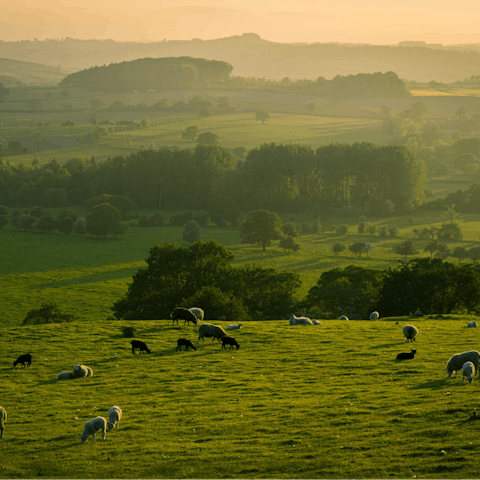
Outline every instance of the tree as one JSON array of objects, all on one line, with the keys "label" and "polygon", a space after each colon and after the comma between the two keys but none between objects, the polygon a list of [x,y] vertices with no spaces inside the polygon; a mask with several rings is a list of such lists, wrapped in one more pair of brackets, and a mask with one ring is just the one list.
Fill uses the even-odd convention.
[{"label": "tree", "polygon": [[227,96],[222,96],[217,99],[217,103],[218,109],[226,111],[232,111],[233,109],[232,105],[231,104],[231,98]]},{"label": "tree", "polygon": [[288,222],[281,227],[284,234],[291,237],[295,237],[299,236],[299,232],[298,227],[294,222]]},{"label": "tree", "polygon": [[92,126],[96,126],[98,122],[98,114],[92,114],[89,119],[89,122]]},{"label": "tree", "polygon": [[291,236],[285,236],[280,238],[279,247],[283,248],[285,252],[286,251],[297,251],[300,249],[300,245],[297,243],[295,241]]},{"label": "tree", "polygon": [[140,126],[143,128],[147,128],[150,124],[150,119],[146,118],[143,118],[140,123]]},{"label": "tree", "polygon": [[197,136],[196,141],[197,145],[214,145],[219,143],[219,141],[220,137],[218,135],[211,132],[205,132]]},{"label": "tree", "polygon": [[97,97],[94,97],[89,100],[89,105],[90,105],[92,109],[97,110],[103,109],[107,106],[105,101],[101,98]]},{"label": "tree", "polygon": [[23,231],[27,231],[27,230],[31,231],[35,222],[36,222],[36,218],[32,216],[29,214],[21,214],[18,219],[18,222],[19,228],[23,230]]},{"label": "tree", "polygon": [[38,110],[40,110],[42,106],[42,103],[40,99],[32,98],[27,101],[27,105],[35,112]]},{"label": "tree", "polygon": [[414,246],[413,240],[407,240],[403,242],[394,246],[393,248],[394,252],[398,254],[403,255],[406,260],[407,255],[413,255],[417,253],[418,253]]},{"label": "tree", "polygon": [[190,141],[193,143],[197,137],[198,135],[199,130],[198,126],[191,126],[186,128],[182,135],[182,139]]},{"label": "tree", "polygon": [[337,257],[339,253],[343,252],[346,248],[345,245],[342,244],[338,242],[332,246],[332,249],[336,257]]},{"label": "tree", "polygon": [[103,194],[96,197],[92,197],[84,201],[83,204],[88,212],[92,211],[95,206],[101,204],[107,203],[114,207],[120,212],[122,220],[127,220],[127,214],[138,207],[131,199],[125,196],[121,195],[115,195]]},{"label": "tree", "polygon": [[241,244],[262,244],[263,251],[266,251],[266,246],[270,246],[272,241],[280,238],[282,233],[281,228],[282,222],[280,218],[276,213],[266,210],[253,210],[248,213],[246,220],[239,225],[241,240]]},{"label": "tree", "polygon": [[37,151],[39,151],[41,145],[45,139],[45,137],[38,132],[36,132],[32,138],[32,139],[35,144],[37,148]]},{"label": "tree", "polygon": [[87,232],[105,239],[108,234],[115,234],[119,229],[119,224],[121,219],[121,215],[119,211],[111,205],[107,203],[103,203],[95,206],[93,208],[86,216],[86,224]]},{"label": "tree", "polygon": [[465,247],[455,247],[451,254],[452,257],[458,259],[459,263],[464,259],[469,257],[469,253],[467,251]]},{"label": "tree", "polygon": [[474,262],[476,262],[480,260],[480,246],[475,246],[470,249],[469,248],[468,254],[469,258]]},{"label": "tree", "polygon": [[9,95],[10,91],[9,89],[5,87],[3,83],[0,83],[0,101],[3,101],[3,98]]},{"label": "tree", "polygon": [[266,120],[267,122],[271,117],[270,113],[266,110],[256,111],[255,117],[257,120],[262,121],[262,122],[264,125]]},{"label": "tree", "polygon": [[186,223],[184,228],[183,235],[183,239],[190,243],[193,243],[201,239],[202,233],[200,226],[194,220],[190,220],[190,221]]},{"label": "tree", "polygon": [[7,145],[8,150],[9,150],[15,155],[23,154],[24,150],[23,144],[20,141],[14,140],[10,140]]},{"label": "tree", "polygon": [[439,242],[437,239],[435,239],[429,243],[424,247],[424,251],[427,252],[429,252],[431,254],[431,258],[433,258],[434,253],[438,251],[440,243]]},{"label": "tree", "polygon": [[0,228],[1,230],[4,226],[8,225],[9,221],[8,217],[4,215],[0,215]]},{"label": "tree", "polygon": [[463,236],[461,228],[458,222],[449,222],[447,223],[443,223],[438,230],[437,235],[438,240],[462,240]]},{"label": "tree", "polygon": [[48,214],[43,215],[39,218],[36,221],[33,226],[34,229],[42,231],[44,233],[49,233],[51,234],[55,228],[56,224],[56,223],[53,217],[50,213],[46,213]]},{"label": "tree", "polygon": [[446,260],[450,255],[451,257],[451,252],[447,245],[442,243],[441,242],[438,246],[438,250],[436,254],[435,252],[435,258]]},{"label": "tree", "polygon": [[77,234],[78,235],[82,235],[86,233],[87,231],[85,218],[80,217],[75,220],[75,221],[73,225],[73,233]]},{"label": "tree", "polygon": [[126,105],[122,100],[116,100],[111,104],[109,108],[112,110],[121,110],[125,109]]},{"label": "tree", "polygon": [[70,95],[70,91],[66,90],[62,90],[60,93],[60,95],[63,97],[61,98],[67,99]]},{"label": "tree", "polygon": [[348,233],[349,227],[348,225],[344,224],[345,225],[340,225],[336,227],[335,233],[339,235],[345,235]]},{"label": "tree", "polygon": [[214,116],[214,114],[213,109],[209,108],[205,109],[204,109],[199,112],[199,116],[202,117],[207,118],[213,116]]},{"label": "tree", "polygon": [[349,245],[348,249],[353,253],[358,254],[359,258],[365,250],[365,246],[366,244],[362,242],[356,242],[356,243]]},{"label": "tree", "polygon": [[67,217],[65,218],[59,222],[58,229],[60,232],[66,234],[64,235],[69,235],[71,232],[72,234],[74,222],[71,217]]}]

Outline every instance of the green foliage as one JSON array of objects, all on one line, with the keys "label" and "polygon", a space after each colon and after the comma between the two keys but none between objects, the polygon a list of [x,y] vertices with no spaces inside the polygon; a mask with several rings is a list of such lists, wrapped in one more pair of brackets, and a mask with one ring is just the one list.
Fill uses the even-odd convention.
[{"label": "green foliage", "polygon": [[339,225],[335,230],[336,234],[341,235],[345,235],[348,233],[349,227],[348,225],[344,224],[343,225]]},{"label": "green foliage", "polygon": [[42,231],[42,233],[52,233],[56,226],[56,223],[53,217],[50,213],[46,213],[37,219],[33,226],[34,229]]},{"label": "green foliage", "polygon": [[256,120],[262,121],[262,122],[264,125],[266,121],[270,120],[271,116],[269,112],[265,110],[260,110],[262,111],[257,111],[255,115]]},{"label": "green foliage", "polygon": [[202,235],[202,232],[200,226],[193,220],[191,220],[185,224],[183,232],[183,239],[190,243],[193,243],[201,239]]},{"label": "green foliage", "polygon": [[196,141],[197,145],[215,145],[219,143],[219,139],[220,139],[219,135],[215,134],[211,132],[205,132],[198,135],[195,141]]},{"label": "green foliage", "polygon": [[106,103],[102,98],[96,97],[94,97],[89,100],[89,105],[90,105],[92,109],[97,110],[103,109],[107,107]]},{"label": "green foliage", "polygon": [[345,268],[335,268],[322,273],[316,285],[309,290],[305,302],[308,308],[316,307],[322,311],[325,318],[336,318],[343,314],[352,319],[367,319],[372,311],[375,310],[382,283],[382,271],[364,268],[352,265]]},{"label": "green foliage", "polygon": [[281,237],[281,228],[282,222],[280,218],[276,213],[265,210],[253,210],[248,213],[246,220],[239,225],[240,236],[242,244],[261,244],[264,251],[266,250],[266,246],[270,246],[272,241]]},{"label": "green foliage", "polygon": [[87,232],[105,239],[107,235],[111,234],[115,235],[121,232],[120,222],[121,218],[121,213],[115,207],[108,203],[103,203],[94,206],[87,214],[85,218]]},{"label": "green foliage", "polygon": [[4,215],[0,215],[0,230],[7,225],[8,225],[9,221],[9,220],[8,216]]},{"label": "green foliage", "polygon": [[197,126],[191,126],[186,128],[182,135],[182,139],[184,139],[192,142],[193,143],[198,135],[199,129]]},{"label": "green foliage", "polygon": [[338,242],[332,245],[332,249],[336,257],[337,257],[339,253],[343,252],[346,248],[345,245],[342,244]]},{"label": "green foliage", "polygon": [[419,252],[416,251],[413,240],[407,240],[399,244],[394,245],[393,249],[395,253],[402,255],[406,258],[409,255],[413,255]]},{"label": "green foliage", "polygon": [[138,330],[134,327],[130,326],[124,326],[119,328],[122,331],[123,337],[128,338],[136,337],[135,336],[135,332]]},{"label": "green foliage", "polygon": [[352,253],[356,254],[360,257],[365,251],[365,245],[367,245],[363,242],[355,242],[355,243],[348,246],[348,248]]},{"label": "green foliage", "polygon": [[70,322],[76,319],[76,315],[63,313],[59,307],[56,303],[52,301],[43,303],[39,309],[34,309],[29,311],[23,321],[21,325],[33,325],[57,323]]},{"label": "green foliage", "polygon": [[156,212],[154,214],[150,215],[144,215],[139,217],[139,225],[143,227],[158,227],[163,225],[163,221],[164,221],[162,213]]},{"label": "green foliage", "polygon": [[283,233],[288,236],[293,237],[297,237],[299,234],[298,226],[293,222],[289,222],[281,226],[281,228]]},{"label": "green foliage", "polygon": [[284,236],[280,238],[279,247],[280,247],[284,249],[284,251],[292,251],[296,252],[300,249],[300,245],[294,241],[296,240],[290,236]]},{"label": "green foliage", "polygon": [[127,197],[122,195],[118,195],[102,194],[101,196],[95,197],[90,198],[83,203],[87,211],[87,213],[91,212],[96,205],[104,204],[108,203],[119,211],[121,215],[122,219],[126,219],[127,214],[133,210],[137,207],[133,201]]},{"label": "green foliage", "polygon": [[74,221],[69,217],[66,218],[59,222],[58,226],[58,230],[66,235],[72,233],[73,229]]},{"label": "green foliage", "polygon": [[86,233],[87,231],[85,218],[80,217],[75,220],[75,221],[72,228],[73,233],[74,233],[78,235],[82,235]]},{"label": "green foliage", "polygon": [[383,287],[378,300],[378,311],[384,312],[386,316],[405,315],[418,309],[427,314],[438,312],[445,314],[464,311],[478,312],[480,307],[480,272],[468,265],[455,265],[438,259],[418,258],[402,264],[396,268],[388,268],[384,273]]},{"label": "green foliage", "polygon": [[461,228],[459,222],[450,222],[446,223],[443,223],[437,232],[437,238],[440,240],[445,240],[449,241],[456,240],[462,240],[463,236]]}]

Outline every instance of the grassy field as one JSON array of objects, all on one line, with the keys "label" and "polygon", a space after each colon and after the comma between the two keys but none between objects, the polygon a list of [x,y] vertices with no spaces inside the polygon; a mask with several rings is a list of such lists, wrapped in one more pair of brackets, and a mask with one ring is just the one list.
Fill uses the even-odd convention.
[{"label": "grassy field", "polygon": [[[137,329],[137,337],[147,343],[153,353],[132,356],[128,337],[123,339],[119,327],[127,322],[93,321],[82,320],[66,324],[2,328],[2,385],[1,404],[8,412],[0,462],[1,478],[478,478],[477,447],[479,380],[462,383],[461,376],[449,379],[444,371],[446,362],[453,353],[478,348],[480,330],[466,328],[467,317],[453,317],[443,320],[393,318],[377,321],[324,321],[322,326],[288,326],[288,321],[248,322],[233,335],[240,345],[240,350],[222,350],[219,343],[208,340],[198,346],[197,351],[175,352],[177,338],[189,338],[196,344],[196,326],[172,326],[169,320],[128,322]],[[82,445],[79,437],[85,422],[97,416],[106,416],[111,405],[119,405],[124,412],[119,429],[108,433],[103,443],[101,434]],[[91,366],[95,376],[59,382],[55,378],[60,371],[71,371],[76,362]],[[415,323],[420,333],[415,342],[407,345],[401,331],[405,323]],[[32,367],[12,369],[13,360],[27,351],[33,355]],[[408,352],[411,347],[418,350],[414,360],[395,362],[397,352]]]},{"label": "grassy field", "polygon": [[[123,238],[100,240],[93,237],[66,236],[57,232],[52,235],[23,232],[7,227],[0,231],[0,247],[2,251],[0,262],[0,288],[3,293],[0,308],[0,325],[19,326],[29,310],[38,308],[42,302],[54,300],[66,312],[74,313],[88,321],[103,320],[110,316],[112,304],[124,295],[133,275],[142,267],[151,247],[168,241],[188,246],[182,238],[183,227],[162,227],[140,228],[133,221]],[[397,238],[362,235],[356,233],[356,219],[332,218],[321,224],[322,234],[302,234],[297,240],[301,247],[299,251],[289,253],[275,245],[262,252],[260,245],[241,245],[237,228],[202,227],[203,240],[213,239],[227,247],[235,256],[235,264],[252,263],[300,272],[302,283],[297,298],[302,299],[326,269],[351,265],[383,269],[396,266],[402,258],[393,252],[393,246],[414,236],[413,229],[431,225],[441,225],[441,212],[418,211],[412,215],[413,221],[410,225],[406,216],[399,216],[374,222],[379,228],[383,225],[396,225],[400,230]],[[469,248],[480,243],[480,215],[462,215],[463,241],[450,243],[449,247],[461,246]],[[332,245],[338,242],[347,246],[357,242],[369,242],[375,247],[367,259],[365,254],[359,257],[346,250],[337,257],[333,254]],[[331,226],[349,224],[349,233],[345,235],[331,234]],[[418,256],[429,256],[422,250],[429,240],[415,240]],[[305,219],[301,216],[288,215],[283,218],[284,222],[293,221],[300,225]],[[75,209],[75,213],[84,217],[83,209]],[[53,210],[54,216],[58,216],[61,210]],[[169,212],[164,215],[167,221]]]}]

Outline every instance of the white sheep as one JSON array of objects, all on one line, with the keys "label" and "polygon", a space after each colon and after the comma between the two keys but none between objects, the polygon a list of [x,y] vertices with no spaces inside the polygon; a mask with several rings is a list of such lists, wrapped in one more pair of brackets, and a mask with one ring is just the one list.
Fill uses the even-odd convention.
[{"label": "white sheep", "polygon": [[403,328],[403,333],[406,338],[406,341],[414,341],[418,333],[418,328],[412,325],[405,325]]},{"label": "white sheep", "polygon": [[477,321],[470,321],[472,322],[468,322],[467,327],[472,328],[477,328],[478,326],[476,322]]},{"label": "white sheep", "polygon": [[227,327],[226,330],[229,330],[240,329],[243,325],[244,324],[240,323],[237,325],[232,324]]},{"label": "white sheep", "polygon": [[456,354],[455,354],[449,359],[446,366],[446,370],[449,378],[455,370],[455,375],[453,378],[457,378],[457,372],[463,367],[464,363],[468,362],[472,362],[475,368],[475,372],[474,376],[476,376],[479,368],[480,352],[473,350]]},{"label": "white sheep", "polygon": [[88,372],[86,376],[93,376],[93,371],[90,367],[86,366]]},{"label": "white sheep", "polygon": [[349,321],[349,318],[347,316],[343,315],[342,315],[337,319],[342,320]]},{"label": "white sheep", "polygon": [[289,324],[292,325],[309,325],[313,324],[313,323],[310,318],[306,317],[297,317],[293,314],[290,313],[286,315],[289,319]]},{"label": "white sheep", "polygon": [[109,410],[108,412],[109,420],[107,426],[107,432],[111,431],[115,426],[118,431],[119,427],[119,423],[122,416],[122,411],[120,407],[116,406],[112,406]]},{"label": "white sheep", "polygon": [[62,372],[58,374],[56,379],[59,380],[67,379],[71,379],[73,374],[72,372]]},{"label": "white sheep", "polygon": [[316,325],[322,325],[322,322],[319,320],[315,320],[317,319],[313,320],[313,324]]},{"label": "white sheep", "polygon": [[475,367],[473,363],[469,361],[463,364],[462,369],[462,382],[464,382],[466,376],[468,380],[470,384],[471,383],[473,378],[475,375]]},{"label": "white sheep", "polygon": [[85,423],[83,433],[77,435],[82,438],[82,443],[86,442],[90,434],[93,436],[93,440],[96,441],[96,437],[95,434],[101,430],[103,435],[102,440],[105,440],[106,434],[106,427],[107,423],[105,417],[97,417]]},{"label": "white sheep", "polygon": [[6,409],[0,406],[0,438],[1,440],[4,436],[4,423],[6,422],[7,418],[7,414]]},{"label": "white sheep", "polygon": [[379,313],[376,311],[375,311],[370,314],[370,320],[374,321],[379,319]]},{"label": "white sheep", "polygon": [[72,377],[70,378],[78,378],[90,376],[93,376],[93,372],[91,368],[84,365],[75,365],[72,373]]},{"label": "white sheep", "polygon": [[189,308],[189,310],[199,321],[203,321],[204,319],[204,312],[201,308],[195,307],[191,307],[193,308]]},{"label": "white sheep", "polygon": [[199,334],[198,343],[202,337],[205,342],[204,337],[210,337],[217,338],[218,342],[223,337],[227,335],[223,327],[217,325],[213,325],[208,323],[200,324],[199,330]]}]

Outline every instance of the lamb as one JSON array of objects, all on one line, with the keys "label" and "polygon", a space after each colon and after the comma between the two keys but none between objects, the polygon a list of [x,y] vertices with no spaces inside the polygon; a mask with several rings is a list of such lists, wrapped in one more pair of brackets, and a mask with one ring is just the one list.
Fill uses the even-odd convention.
[{"label": "lamb", "polygon": [[198,343],[202,337],[204,342],[204,337],[213,337],[212,342],[215,337],[219,342],[222,337],[227,336],[226,332],[221,326],[205,323],[200,325],[199,330],[199,334]]},{"label": "lamb", "polygon": [[322,325],[322,322],[319,320],[315,320],[317,319],[313,320],[313,324],[316,325]]},{"label": "lamb", "polygon": [[478,326],[476,322],[477,321],[471,321],[473,322],[468,322],[467,327],[472,328],[477,328]]},{"label": "lamb", "polygon": [[374,321],[379,319],[379,313],[376,311],[375,311],[370,314],[370,320]]},{"label": "lamb", "polygon": [[290,313],[286,315],[289,319],[289,324],[292,325],[309,325],[313,324],[313,323],[310,318],[306,317],[297,317],[293,314]]},{"label": "lamb", "polygon": [[97,432],[102,431],[103,436],[101,440],[105,440],[106,432],[106,427],[107,423],[105,418],[99,416],[85,423],[83,433],[77,435],[82,438],[82,443],[86,442],[89,436],[89,435],[93,435],[93,440],[96,441],[96,436],[95,436]]},{"label": "lamb", "polygon": [[139,354],[140,354],[144,351],[149,354],[151,352],[145,343],[141,341],[137,340],[132,340],[131,342],[132,350],[132,354],[135,354],[135,350],[137,347],[140,351]]},{"label": "lamb", "polygon": [[84,365],[75,365],[72,374],[71,378],[79,378],[91,376],[93,375],[93,372],[91,368]]},{"label": "lamb", "polygon": [[17,364],[21,363],[24,368],[26,362],[28,366],[31,366],[31,362],[32,358],[31,354],[25,354],[19,356],[16,361],[13,362],[13,367],[16,367]]},{"label": "lamb", "polygon": [[475,368],[474,376],[476,376],[479,368],[480,352],[473,350],[464,352],[453,355],[448,361],[446,366],[446,370],[449,378],[455,370],[455,375],[453,378],[457,378],[457,373],[463,366],[463,364],[469,361],[472,362]]},{"label": "lamb", "polygon": [[198,321],[203,321],[204,319],[204,312],[201,308],[197,307],[193,307],[189,308],[189,311],[194,314]]},{"label": "lamb", "polygon": [[109,420],[107,426],[107,432],[111,431],[115,426],[118,431],[119,427],[119,423],[122,416],[122,411],[120,407],[116,406],[112,406],[109,410],[108,412]]},{"label": "lamb", "polygon": [[470,384],[471,383],[476,371],[475,368],[474,364],[472,362],[468,361],[463,364],[462,369],[462,384],[464,381],[466,376],[468,380]]},{"label": "lamb", "polygon": [[184,319],[184,324],[192,322],[196,325],[198,321],[197,317],[191,310],[181,307],[177,307],[171,312],[170,317],[173,318],[173,324],[175,324],[175,319],[177,322],[177,326],[178,324],[178,320],[180,319]]},{"label": "lamb", "polygon": [[338,319],[338,320],[342,320],[349,321],[349,318],[347,316],[343,315],[341,315]]},{"label": "lamb", "polygon": [[403,328],[403,333],[406,338],[406,341],[415,341],[415,337],[417,336],[418,332],[418,328],[412,325],[405,325]]},{"label": "lamb", "polygon": [[7,418],[7,414],[6,410],[2,407],[0,405],[0,438],[1,440],[4,436],[4,423],[6,422]]},{"label": "lamb", "polygon": [[240,329],[243,325],[244,324],[240,323],[237,325],[232,324],[227,327],[226,330],[229,330]]},{"label": "lamb", "polygon": [[62,372],[57,375],[57,380],[70,379],[72,378],[73,373],[71,372]]},{"label": "lamb", "polygon": [[196,352],[196,348],[195,347],[190,340],[181,338],[177,340],[177,343],[176,352],[179,348],[181,351],[181,347],[184,346],[186,347],[185,350],[188,350],[189,347],[192,347]]},{"label": "lamb", "polygon": [[224,336],[226,337],[222,337],[222,348],[226,349],[226,345],[230,345],[230,348],[231,350],[233,346],[236,346],[237,350],[241,347],[233,337]]},{"label": "lamb", "polygon": [[412,348],[410,353],[399,353],[396,358],[396,360],[402,360],[413,359],[417,350],[414,350]]}]

